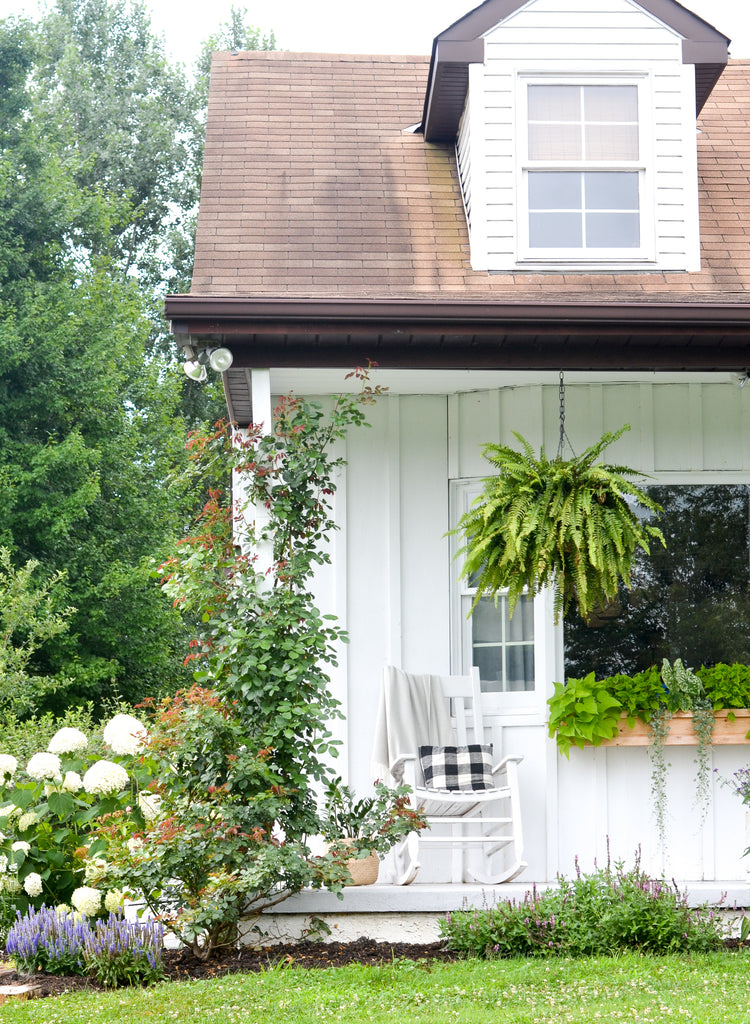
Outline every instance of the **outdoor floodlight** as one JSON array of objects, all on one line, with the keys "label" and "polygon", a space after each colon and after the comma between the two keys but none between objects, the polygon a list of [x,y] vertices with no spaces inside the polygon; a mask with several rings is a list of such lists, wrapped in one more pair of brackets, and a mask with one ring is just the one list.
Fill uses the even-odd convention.
[{"label": "outdoor floodlight", "polygon": [[184,372],[190,379],[198,382],[203,381],[207,378],[207,372],[205,366],[201,365],[197,360],[187,360],[183,365]]}]

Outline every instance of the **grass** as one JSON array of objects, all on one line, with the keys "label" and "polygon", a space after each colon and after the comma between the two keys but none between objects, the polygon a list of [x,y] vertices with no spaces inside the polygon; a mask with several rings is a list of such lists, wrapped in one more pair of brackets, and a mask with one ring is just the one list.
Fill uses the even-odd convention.
[{"label": "grass", "polygon": [[750,1024],[750,955],[721,952],[690,957],[657,957],[629,954],[611,958],[552,960],[463,961],[459,963],[427,965],[401,960],[377,969],[360,965],[324,970],[278,967],[258,975],[236,975],[213,981],[162,984],[145,990],[120,990],[110,993],[81,993],[17,1004],[5,1004],[0,1012],[3,1024],[141,1024],[188,1020],[193,1024],[253,1024],[264,1019],[279,1024],[306,1024],[313,1021],[374,1022],[378,1024],[444,1024],[451,1021],[474,1024],[491,1020],[519,1024],[551,1024],[628,1021],[691,1024]]}]

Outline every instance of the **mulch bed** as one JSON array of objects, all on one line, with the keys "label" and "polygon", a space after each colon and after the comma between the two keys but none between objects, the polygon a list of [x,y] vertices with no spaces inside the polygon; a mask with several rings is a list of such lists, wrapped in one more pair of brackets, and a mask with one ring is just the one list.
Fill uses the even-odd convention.
[{"label": "mulch bed", "polygon": [[[234,973],[255,972],[280,964],[310,968],[331,968],[356,963],[375,965],[390,963],[395,959],[407,959],[417,961],[453,961],[459,957],[456,953],[445,949],[442,943],[420,944],[375,942],[362,938],[355,942],[345,943],[306,942],[293,945],[278,945],[259,950],[245,948],[214,958],[207,962],[200,961],[187,951],[167,950],[164,955],[164,965],[168,980],[181,981],[211,979]],[[40,988],[38,996],[55,996],[66,992],[86,990],[104,990],[101,986],[87,978],[76,976],[57,976],[39,973],[31,978],[18,976],[13,970],[0,970],[0,985],[31,982]]]}]

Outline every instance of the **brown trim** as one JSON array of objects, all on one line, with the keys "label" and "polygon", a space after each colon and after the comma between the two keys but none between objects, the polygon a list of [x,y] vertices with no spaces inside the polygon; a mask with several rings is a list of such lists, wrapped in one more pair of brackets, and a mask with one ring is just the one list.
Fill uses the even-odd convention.
[{"label": "brown trim", "polygon": [[372,359],[383,367],[418,368],[660,370],[743,371],[750,367],[750,303],[536,304],[406,300],[378,300],[248,299],[228,297],[170,296],[165,306],[179,344],[222,344],[232,348],[236,367],[334,367],[358,365]]},{"label": "brown trim", "polygon": [[547,321],[558,323],[562,320],[619,323],[739,323],[750,326],[750,302],[661,303],[657,302],[629,303],[602,302],[594,303],[514,303],[473,300],[369,299],[251,298],[226,296],[175,295],[165,298],[165,315],[175,323],[183,321],[200,322],[276,320],[288,323],[296,321],[351,321],[382,324],[391,321],[458,323],[480,322]]}]

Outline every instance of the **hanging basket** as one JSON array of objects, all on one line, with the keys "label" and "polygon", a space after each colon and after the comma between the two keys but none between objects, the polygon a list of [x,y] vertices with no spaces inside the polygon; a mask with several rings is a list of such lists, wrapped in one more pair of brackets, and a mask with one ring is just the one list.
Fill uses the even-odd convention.
[{"label": "hanging basket", "polygon": [[636,504],[656,514],[663,510],[629,478],[643,475],[626,467],[598,462],[601,453],[630,428],[627,424],[615,433],[609,432],[579,456],[565,460],[560,453],[550,460],[542,449],[538,457],[523,436],[514,432],[523,450],[487,443],[482,452],[498,473],[484,480],[484,491],[460,521],[455,532],[465,539],[458,556],[466,556],[462,574],[476,586],[475,602],[507,589],[510,614],[522,593],[533,595],[546,586],[554,587],[556,618],[574,606],[585,620],[616,598],[621,580],[629,587],[631,566],[638,547],[649,553],[651,540],[665,541],[658,528],[641,520],[635,510]]}]

